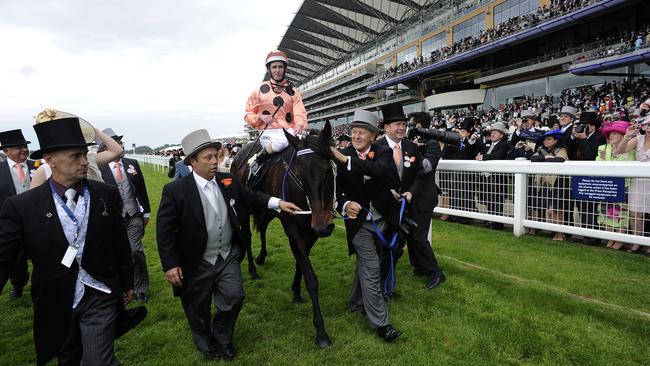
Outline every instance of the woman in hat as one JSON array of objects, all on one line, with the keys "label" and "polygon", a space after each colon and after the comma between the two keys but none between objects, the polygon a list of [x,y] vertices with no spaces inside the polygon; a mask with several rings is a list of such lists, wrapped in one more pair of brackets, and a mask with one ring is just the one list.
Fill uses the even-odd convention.
[{"label": "woman in hat", "polygon": [[[570,191],[569,180],[560,178],[556,175],[538,175],[535,177],[537,185],[541,186],[539,198],[540,207],[546,209],[548,222],[560,224],[562,220],[563,214],[569,206],[570,200]],[[563,162],[568,160],[568,154],[566,149],[558,144],[563,135],[560,129],[548,131],[544,134],[542,144],[531,158],[531,162]],[[551,240],[562,241],[566,238],[563,233],[556,232]]]},{"label": "woman in hat", "polygon": [[254,175],[263,161],[273,153],[281,151],[289,145],[282,129],[286,129],[290,133],[294,135],[301,135],[307,128],[307,114],[299,92],[286,78],[286,70],[288,66],[288,57],[283,51],[275,50],[267,55],[265,64],[267,69],[269,80],[265,81],[250,95],[246,104],[244,119],[248,125],[261,131],[260,143],[263,149],[249,160],[250,170]]},{"label": "woman in hat", "polygon": [[[616,147],[615,154],[623,154],[631,151],[635,151],[637,161],[646,162],[650,162],[650,138],[646,138],[650,132],[650,113],[645,116],[638,119],[636,123],[629,126],[621,142]],[[650,213],[650,183],[650,179],[646,178],[632,178],[630,182],[629,197],[628,201],[630,214],[632,219],[632,227],[634,235],[643,235],[644,231],[644,216]],[[640,245],[635,244],[627,251],[637,253],[640,249]],[[647,101],[641,104],[641,109],[648,111],[650,108],[650,102]],[[646,249],[643,254],[650,254],[650,249]]]},{"label": "woman in hat", "polygon": [[[599,146],[596,161],[636,161],[635,150],[621,155],[615,153],[617,147],[623,139],[624,136],[630,123],[625,121],[616,121],[603,124],[601,131],[607,142],[606,144]],[[597,222],[605,227],[607,231],[626,232],[629,224],[629,216],[628,205],[624,203],[614,203],[604,202],[599,205]],[[606,247],[618,250],[623,248],[624,244],[617,241],[609,241]],[[626,178],[626,190],[629,189],[630,178]]]},{"label": "woman in hat", "polygon": [[[98,181],[103,181],[99,167],[105,165],[119,157],[123,152],[123,147],[115,140],[83,119],[70,113],[54,110],[55,109],[46,108],[35,117],[35,124],[48,122],[65,118],[78,118],[85,138],[88,143],[99,141],[106,146],[105,150],[100,153],[88,150],[87,157],[89,164],[87,178]],[[43,163],[35,172],[30,184],[30,189],[39,186],[47,181],[51,175],[51,169],[47,163]]]}]

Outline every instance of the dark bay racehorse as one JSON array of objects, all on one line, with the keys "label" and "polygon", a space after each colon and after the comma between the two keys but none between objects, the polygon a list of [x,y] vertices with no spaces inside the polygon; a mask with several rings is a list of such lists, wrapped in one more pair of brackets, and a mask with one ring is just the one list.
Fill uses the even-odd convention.
[{"label": "dark bay racehorse", "polygon": [[[302,302],[300,281],[302,277],[312,302],[313,320],[316,331],[316,344],[320,347],[330,346],[331,342],[325,329],[318,298],[318,280],[309,258],[310,251],[318,238],[330,236],[333,230],[334,209],[333,205],[334,195],[334,174],[329,147],[331,138],[331,127],[328,122],[318,135],[310,135],[301,140],[285,132],[290,146],[281,153],[281,162],[270,166],[258,188],[271,195],[296,204],[304,210],[310,210],[311,214],[290,215],[284,212],[278,213],[270,210],[254,211],[242,210],[242,232],[244,236],[250,274],[258,278],[252,256],[250,220],[248,216],[253,215],[255,222],[262,226],[265,232],[269,222],[275,217],[280,219],[296,262],[292,291],[294,296],[294,302]],[[261,146],[250,144],[242,148],[236,156],[231,166],[231,171],[243,182],[247,181],[248,166],[245,160],[251,149],[259,150]]]}]

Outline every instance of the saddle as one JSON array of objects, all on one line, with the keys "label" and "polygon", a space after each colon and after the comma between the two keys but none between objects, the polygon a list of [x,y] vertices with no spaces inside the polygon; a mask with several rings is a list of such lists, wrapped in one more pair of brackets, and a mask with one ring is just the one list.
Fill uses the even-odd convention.
[{"label": "saddle", "polygon": [[272,154],[263,162],[261,164],[256,174],[254,175],[249,172],[249,176],[246,185],[250,188],[256,190],[261,190],[261,185],[269,169],[273,166],[282,162],[282,155],[286,149],[283,150]]}]

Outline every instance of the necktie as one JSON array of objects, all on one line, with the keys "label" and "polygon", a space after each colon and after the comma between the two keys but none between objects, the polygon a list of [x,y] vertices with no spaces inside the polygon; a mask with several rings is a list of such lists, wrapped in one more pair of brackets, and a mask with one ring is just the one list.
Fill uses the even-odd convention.
[{"label": "necktie", "polygon": [[402,155],[399,144],[395,144],[393,148],[393,158],[397,168],[399,169],[401,165]]},{"label": "necktie", "polygon": [[23,168],[23,164],[19,163],[18,163],[14,165],[14,167],[17,173],[20,183],[24,183],[26,178]]},{"label": "necktie", "polygon": [[119,183],[123,182],[124,178],[124,176],[121,168],[121,164],[118,160],[118,162],[116,162],[114,167],[115,171],[115,175],[117,183]]},{"label": "necktie", "polygon": [[75,198],[77,194],[76,190],[75,190],[71,188],[66,190],[64,194],[67,199],[66,205],[70,208],[70,210],[74,212],[76,205]]},{"label": "necktie", "polygon": [[366,158],[366,153],[359,152],[358,154],[360,159],[363,160],[367,159]]}]

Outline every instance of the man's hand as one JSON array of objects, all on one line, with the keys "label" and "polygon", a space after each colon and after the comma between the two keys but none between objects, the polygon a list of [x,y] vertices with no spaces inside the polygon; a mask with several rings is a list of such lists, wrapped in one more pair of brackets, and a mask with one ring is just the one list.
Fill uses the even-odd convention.
[{"label": "man's hand", "polygon": [[291,202],[283,201],[281,200],[279,203],[279,208],[283,211],[291,214],[295,214],[296,211],[303,211],[298,206]]},{"label": "man's hand", "polygon": [[587,138],[587,136],[586,131],[580,133],[574,132],[574,136],[576,139],[583,140]]},{"label": "man's hand", "polygon": [[405,192],[401,195],[406,198],[408,204],[409,202],[410,204],[412,197],[412,193],[410,192]]},{"label": "man's hand", "polygon": [[361,210],[362,208],[357,202],[351,201],[347,204],[345,215],[352,219],[356,219],[358,214]]},{"label": "man's hand", "polygon": [[131,302],[134,297],[134,291],[132,290],[130,290],[124,293],[123,292],[123,297],[122,302],[123,300],[123,305],[127,305]]},{"label": "man's hand", "polygon": [[143,217],[143,226],[146,227],[149,221],[149,218],[147,217]]},{"label": "man's hand", "polygon": [[165,272],[165,276],[167,281],[174,286],[178,287],[182,287],[183,273],[181,267],[174,267]]},{"label": "man's hand", "polygon": [[262,124],[267,125],[272,121],[272,119],[271,115],[263,115],[263,114],[258,116],[258,119]]},{"label": "man's hand", "polygon": [[349,157],[343,154],[337,149],[334,147],[330,147],[330,152],[331,150],[332,155],[335,159],[341,163],[346,163],[348,158]]},{"label": "man's hand", "polygon": [[396,200],[400,200],[403,196],[407,201],[409,204],[410,202],[412,197],[412,193],[410,192],[405,192],[402,194],[400,194],[393,189],[390,190],[393,196]]},{"label": "man's hand", "polygon": [[483,156],[480,152],[475,158],[475,160],[481,161],[483,160]]}]

